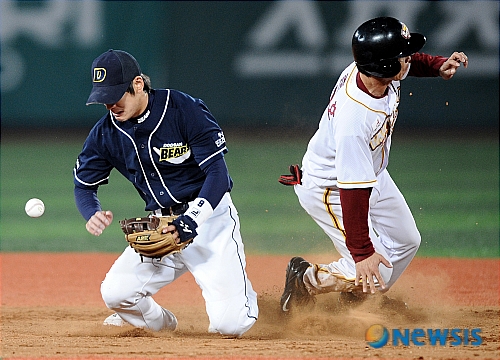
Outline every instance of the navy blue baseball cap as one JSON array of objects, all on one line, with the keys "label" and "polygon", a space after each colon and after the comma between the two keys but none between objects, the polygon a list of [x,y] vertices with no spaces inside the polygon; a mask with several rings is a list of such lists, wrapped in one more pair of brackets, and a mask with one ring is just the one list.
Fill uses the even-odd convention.
[{"label": "navy blue baseball cap", "polygon": [[92,64],[92,74],[93,88],[87,101],[86,105],[93,104],[113,104],[119,101],[128,88],[131,82],[136,76],[141,75],[141,70],[139,65],[135,58],[130,54],[124,51],[110,49],[95,59]]}]

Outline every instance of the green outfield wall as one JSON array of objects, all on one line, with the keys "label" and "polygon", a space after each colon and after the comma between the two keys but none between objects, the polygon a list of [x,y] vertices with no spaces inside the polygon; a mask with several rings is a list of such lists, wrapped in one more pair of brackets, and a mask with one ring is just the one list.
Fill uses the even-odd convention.
[{"label": "green outfield wall", "polygon": [[466,52],[470,60],[469,70],[460,71],[451,82],[434,79],[409,79],[403,82],[399,127],[451,127],[498,128],[499,108],[499,6],[497,1],[327,1],[254,1],[22,1],[0,0],[1,90],[1,119],[3,127],[89,127],[104,113],[101,106],[84,106],[91,87],[90,65],[93,59],[110,48],[126,50],[135,55],[145,72],[152,77],[154,87],[176,88],[203,99],[223,126],[261,126],[314,127],[328,101],[329,94],[340,72],[351,61],[350,40],[355,28],[367,19],[381,15],[395,16],[406,23],[411,30],[427,35],[427,44],[422,51],[446,56],[457,50]]}]

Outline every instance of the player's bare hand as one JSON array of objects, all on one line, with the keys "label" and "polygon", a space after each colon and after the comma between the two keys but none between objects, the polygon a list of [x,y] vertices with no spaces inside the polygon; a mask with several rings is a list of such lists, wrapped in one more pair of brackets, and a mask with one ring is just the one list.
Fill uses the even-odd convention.
[{"label": "player's bare hand", "polygon": [[180,244],[181,240],[179,236],[179,234],[175,225],[170,225],[166,227],[165,226],[162,230],[162,233],[172,233],[176,243],[179,244]]},{"label": "player's bare hand", "polygon": [[391,268],[392,266],[388,260],[378,253],[375,252],[374,254],[367,258],[355,264],[356,272],[355,285],[358,286],[360,281],[361,281],[364,293],[368,292],[368,285],[369,283],[371,293],[375,293],[375,280],[377,280],[381,288],[381,289],[385,289],[385,283],[380,273],[379,268],[380,263],[384,264],[386,267]]},{"label": "player's bare hand", "polygon": [[465,68],[469,67],[468,66],[468,57],[462,52],[454,52],[441,66],[439,70],[439,74],[443,79],[448,80],[452,78],[462,63]]},{"label": "player's bare hand", "polygon": [[97,211],[88,221],[86,224],[87,231],[93,235],[98,236],[102,234],[103,230],[111,224],[113,219],[113,213],[110,211]]}]

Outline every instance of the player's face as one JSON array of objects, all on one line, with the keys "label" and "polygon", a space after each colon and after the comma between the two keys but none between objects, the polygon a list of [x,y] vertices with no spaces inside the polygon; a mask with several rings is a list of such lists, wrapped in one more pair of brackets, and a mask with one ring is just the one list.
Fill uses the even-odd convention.
[{"label": "player's face", "polygon": [[401,69],[400,72],[392,79],[399,81],[405,79],[408,73],[411,61],[411,56],[407,56],[399,59],[401,65]]},{"label": "player's face", "polygon": [[139,76],[133,81],[135,93],[134,95],[128,92],[125,92],[121,99],[117,103],[113,104],[105,104],[106,108],[112,112],[116,120],[121,122],[126,121],[132,118],[137,117],[146,109],[148,98],[147,94],[143,91],[144,85],[142,78]]},{"label": "player's face", "polygon": [[133,95],[127,92],[121,98],[116,104],[105,104],[106,108],[112,112],[116,120],[121,121],[126,121],[131,118],[139,116],[142,112],[140,98],[139,96]]}]

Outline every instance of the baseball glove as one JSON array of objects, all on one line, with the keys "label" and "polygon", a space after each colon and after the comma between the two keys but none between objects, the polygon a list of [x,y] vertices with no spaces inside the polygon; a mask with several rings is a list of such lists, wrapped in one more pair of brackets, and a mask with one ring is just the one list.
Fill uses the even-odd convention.
[{"label": "baseball glove", "polygon": [[301,170],[299,165],[290,165],[289,167],[290,175],[281,175],[278,181],[282,184],[285,185],[289,186],[296,185],[301,185],[302,183],[302,170]]},{"label": "baseball glove", "polygon": [[177,244],[173,237],[172,233],[162,233],[162,229],[172,223],[178,216],[168,216],[162,217],[153,216],[149,217],[144,217],[125,219],[120,221],[120,225],[124,233],[126,239],[130,245],[136,252],[145,257],[152,258],[161,258],[172,253],[179,252],[187,246],[190,242],[186,242]]}]

